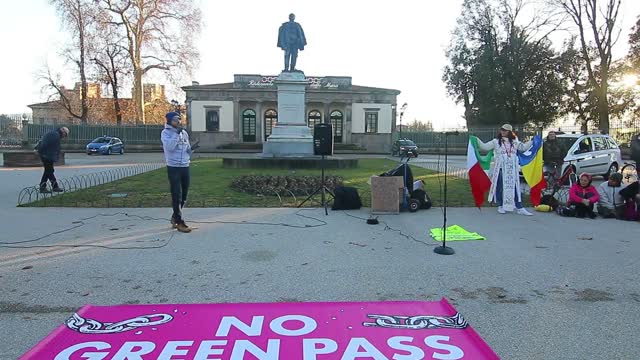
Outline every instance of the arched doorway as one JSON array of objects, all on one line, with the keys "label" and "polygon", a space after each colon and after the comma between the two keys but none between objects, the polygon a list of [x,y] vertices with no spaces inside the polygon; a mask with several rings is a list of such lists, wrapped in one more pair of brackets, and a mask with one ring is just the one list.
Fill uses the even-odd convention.
[{"label": "arched doorway", "polygon": [[337,110],[331,111],[330,118],[334,135],[334,143],[343,143],[343,122],[344,120],[342,111]]},{"label": "arched doorway", "polygon": [[246,109],[242,115],[242,126],[243,142],[256,142],[256,112],[251,109]]},{"label": "arched doorway", "polygon": [[264,116],[264,136],[265,142],[269,136],[270,136],[272,132],[272,128],[276,125],[277,121],[277,117],[278,115],[276,110],[272,109],[269,109],[265,111]]},{"label": "arched doorway", "polygon": [[313,129],[315,125],[321,123],[322,121],[322,117],[321,113],[317,110],[311,110],[308,115],[308,126]]}]

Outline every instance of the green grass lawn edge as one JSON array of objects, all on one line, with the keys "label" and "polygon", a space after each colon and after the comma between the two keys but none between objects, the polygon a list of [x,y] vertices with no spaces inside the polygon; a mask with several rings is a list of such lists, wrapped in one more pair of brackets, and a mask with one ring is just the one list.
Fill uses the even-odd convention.
[{"label": "green grass lawn edge", "polygon": [[[243,175],[288,175],[292,176],[319,175],[321,171],[314,169],[289,170],[285,169],[235,169],[223,168],[221,159],[198,159],[191,163],[191,183],[188,201],[188,207],[296,207],[305,197],[295,197],[259,196],[234,190],[230,186],[233,179]],[[104,208],[169,207],[171,203],[166,169],[163,168],[95,187],[66,193],[24,205],[30,207],[95,207]],[[397,162],[386,159],[359,159],[359,167],[351,169],[326,169],[327,175],[341,176],[344,180],[344,185],[357,188],[364,206],[370,207],[370,188],[368,181],[371,176],[380,174],[397,166]],[[416,166],[411,166],[415,180],[420,179],[425,180],[425,187],[435,206],[442,206],[442,188],[444,184],[443,174]],[[456,207],[469,207],[474,205],[469,186],[468,180],[449,176],[447,181],[448,187],[448,205]],[[309,202],[304,206],[320,206],[318,195],[314,201]],[[111,194],[128,194],[123,198],[112,197]]]}]

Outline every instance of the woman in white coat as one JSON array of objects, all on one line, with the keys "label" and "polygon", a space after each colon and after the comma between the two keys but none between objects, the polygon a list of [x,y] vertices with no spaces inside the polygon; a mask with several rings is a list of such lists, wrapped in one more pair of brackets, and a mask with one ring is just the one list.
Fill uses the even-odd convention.
[{"label": "woman in white coat", "polygon": [[486,152],[493,150],[495,162],[494,169],[491,179],[491,186],[488,201],[498,203],[498,212],[502,215],[515,209],[518,214],[530,216],[533,215],[523,207],[519,175],[520,169],[517,151],[525,152],[532,147],[532,141],[525,143],[520,142],[513,132],[512,125],[506,124],[501,127],[499,134],[489,142],[485,143],[479,140],[478,145],[480,150]]}]

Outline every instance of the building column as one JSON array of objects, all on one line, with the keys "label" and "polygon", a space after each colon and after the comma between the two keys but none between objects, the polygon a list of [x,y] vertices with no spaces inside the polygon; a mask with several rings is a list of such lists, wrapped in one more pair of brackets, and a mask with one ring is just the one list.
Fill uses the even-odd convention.
[{"label": "building column", "polygon": [[242,142],[240,130],[240,126],[241,122],[240,117],[240,113],[239,109],[240,103],[238,99],[234,97],[233,104],[233,127],[234,125],[233,132],[233,138],[234,136],[233,142]]},{"label": "building column", "polygon": [[323,123],[330,123],[330,113],[331,109],[330,107],[331,103],[329,102],[324,102],[323,105]]},{"label": "building column", "polygon": [[347,144],[351,144],[352,142],[351,136],[352,132],[352,105],[351,103],[347,103],[345,107],[344,122],[344,127],[343,131],[344,139],[343,143]]},{"label": "building column", "polygon": [[262,101],[257,101],[256,104],[256,142],[259,143],[263,143],[264,139],[264,134],[263,123],[264,123],[262,107]]}]

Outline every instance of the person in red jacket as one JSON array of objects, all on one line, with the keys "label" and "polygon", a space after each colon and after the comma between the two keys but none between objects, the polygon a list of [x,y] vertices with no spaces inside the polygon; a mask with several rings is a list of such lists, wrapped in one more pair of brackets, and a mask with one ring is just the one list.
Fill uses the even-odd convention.
[{"label": "person in red jacket", "polygon": [[579,178],[579,182],[573,184],[570,189],[569,200],[569,205],[574,205],[576,209],[576,217],[581,218],[588,216],[592,219],[596,217],[594,210],[594,205],[599,201],[599,194],[596,188],[592,184],[592,176],[586,173],[582,173]]}]

